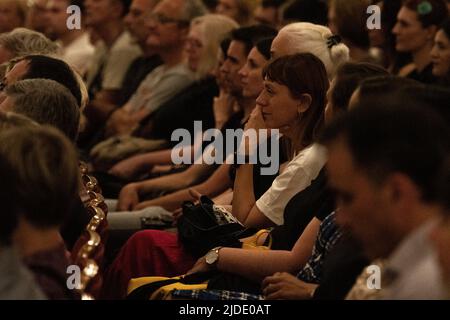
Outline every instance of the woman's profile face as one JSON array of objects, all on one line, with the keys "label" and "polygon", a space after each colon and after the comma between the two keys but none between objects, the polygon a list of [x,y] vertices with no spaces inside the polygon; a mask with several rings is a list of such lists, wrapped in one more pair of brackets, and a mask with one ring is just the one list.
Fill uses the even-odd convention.
[{"label": "woman's profile face", "polygon": [[450,74],[450,39],[446,36],[445,32],[441,29],[436,33],[435,40],[433,48],[431,52],[431,56],[433,65],[433,69],[432,71],[435,76],[440,77]]},{"label": "woman's profile face", "polygon": [[263,89],[264,84],[262,76],[262,71],[267,62],[266,58],[254,47],[250,52],[247,58],[246,64],[244,66],[239,72],[242,78],[243,88],[243,96],[246,98],[252,98],[256,99],[259,95]]},{"label": "woman's profile face", "polygon": [[194,72],[198,70],[199,64],[202,57],[203,52],[204,48],[203,39],[199,25],[195,25],[190,28],[185,47],[186,52],[188,61],[189,68]]},{"label": "woman's profile face", "polygon": [[266,79],[264,82],[264,86],[262,91],[256,101],[257,105],[261,107],[261,111],[265,122],[268,128],[279,129],[281,133],[287,134],[292,128],[298,125],[299,117],[299,106],[302,104],[300,100],[293,97],[288,87]]},{"label": "woman's profile face", "polygon": [[397,16],[397,22],[394,27],[392,31],[396,38],[396,50],[400,52],[415,52],[419,50],[425,46],[432,38],[430,39],[433,35],[430,34],[430,30],[428,28],[424,28],[421,23],[416,12],[406,7],[402,7],[399,12]]}]

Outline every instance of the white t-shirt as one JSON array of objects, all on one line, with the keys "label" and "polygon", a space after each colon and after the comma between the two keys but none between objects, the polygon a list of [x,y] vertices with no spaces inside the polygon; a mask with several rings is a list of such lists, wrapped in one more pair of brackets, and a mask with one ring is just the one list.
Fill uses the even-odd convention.
[{"label": "white t-shirt", "polygon": [[103,41],[101,41],[96,45],[95,52],[90,68],[87,75],[87,85],[90,87],[103,63],[104,67],[102,71],[102,90],[118,90],[122,87],[122,83],[130,65],[134,60],[142,54],[140,47],[135,42],[131,36],[126,30],[117,39],[109,50]]},{"label": "white t-shirt", "polygon": [[297,194],[311,185],[312,181],[317,178],[321,170],[324,166],[327,160],[327,155],[326,148],[318,144],[314,144],[303,150],[289,163],[285,169],[274,181],[271,187],[256,203],[257,208],[269,219],[277,225],[282,225],[284,222],[284,210],[289,201]]},{"label": "white t-shirt", "polygon": [[88,33],[83,33],[82,35],[65,47],[61,46],[60,55],[63,60],[70,65],[76,70],[83,76],[88,70],[91,62],[94,55],[95,49],[93,45],[90,42]]},{"label": "white t-shirt", "polygon": [[194,74],[184,63],[181,63],[172,67],[168,68],[164,65],[162,65],[154,69],[142,82],[136,92],[131,98],[127,104],[127,109],[132,113],[133,113],[145,108],[148,113],[152,113],[171,98],[193,83],[195,79]]}]

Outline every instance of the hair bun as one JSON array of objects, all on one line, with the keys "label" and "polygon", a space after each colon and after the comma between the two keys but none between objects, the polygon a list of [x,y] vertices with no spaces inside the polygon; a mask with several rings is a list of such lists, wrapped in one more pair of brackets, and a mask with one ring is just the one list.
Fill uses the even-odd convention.
[{"label": "hair bun", "polygon": [[337,45],[343,41],[339,35],[331,35],[327,40],[327,45],[330,50],[333,46]]}]

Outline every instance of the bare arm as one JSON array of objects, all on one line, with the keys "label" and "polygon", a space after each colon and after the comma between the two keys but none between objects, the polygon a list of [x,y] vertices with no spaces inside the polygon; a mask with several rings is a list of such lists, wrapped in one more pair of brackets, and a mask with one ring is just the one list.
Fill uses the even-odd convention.
[{"label": "bare arm", "polygon": [[120,211],[127,211],[137,209],[137,207],[141,201],[142,197],[153,191],[169,191],[186,188],[200,180],[206,175],[210,173],[211,166],[205,165],[193,165],[185,171],[178,173],[168,175],[163,177],[147,180],[140,182],[131,183],[123,187],[119,195],[117,210]]},{"label": "bare arm", "polygon": [[[250,250],[230,248],[222,248],[219,252],[219,258],[217,264],[217,268],[221,271],[237,274],[251,280],[260,282],[266,277],[272,275],[277,272],[284,272],[295,273],[303,267],[311,255],[314,244],[316,240],[320,224],[320,220],[314,218],[309,224],[300,237],[291,251],[271,250]],[[189,273],[207,270],[210,268],[206,263],[203,256]]]},{"label": "bare arm", "polygon": [[232,207],[233,208],[232,213],[241,223],[249,227],[260,228],[265,228],[274,226],[273,222],[262,213],[256,206],[256,201],[253,189],[253,165],[247,164],[239,167],[237,171],[234,187],[234,191]]},{"label": "bare arm", "polygon": [[[230,166],[226,164],[222,164],[214,173],[211,177],[204,182],[196,186],[192,187],[193,188],[200,193],[212,197],[220,194],[228,189],[231,184],[229,173]],[[172,211],[180,208],[184,201],[192,201],[197,200],[191,194],[188,189],[184,189],[177,192],[152,200],[143,202],[136,206],[136,210],[151,206],[161,206],[168,210]]]},{"label": "bare arm", "polygon": [[[235,180],[234,187],[233,208],[232,212],[235,217],[245,225],[249,227],[262,228],[273,226],[273,222],[264,215],[256,206],[256,201],[254,191],[254,187],[253,164],[245,164],[238,167]],[[265,127],[263,118],[259,107],[256,107],[253,111],[245,127],[245,130],[253,129],[258,130]],[[256,150],[251,150],[251,145],[247,138],[243,142],[245,145],[244,149],[247,155],[252,152],[256,152]]]},{"label": "bare arm", "polygon": [[193,146],[189,147],[172,149],[168,149],[157,151],[150,152],[143,154],[137,155],[121,161],[112,167],[109,171],[109,173],[118,177],[125,179],[131,179],[140,173],[147,172],[151,170],[153,166],[158,165],[168,165],[173,164],[172,157],[172,151],[181,157],[183,157],[185,151],[191,154],[191,158],[193,158],[196,150]]},{"label": "bare arm", "polygon": [[177,190],[181,189],[186,188],[196,183],[210,173],[212,168],[210,165],[202,164],[197,164],[191,166],[186,170],[182,172],[173,174],[136,183],[136,185],[139,191],[139,194],[145,195],[147,193],[157,190],[163,190],[168,191]]}]

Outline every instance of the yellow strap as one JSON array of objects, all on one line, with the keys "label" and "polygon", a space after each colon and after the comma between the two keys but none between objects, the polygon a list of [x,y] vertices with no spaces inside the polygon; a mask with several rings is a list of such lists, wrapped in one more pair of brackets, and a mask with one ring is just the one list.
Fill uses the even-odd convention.
[{"label": "yellow strap", "polygon": [[[262,229],[255,234],[249,242],[244,242],[242,248],[245,249],[253,249],[266,250],[270,250],[273,241],[270,232],[270,230],[266,229]],[[268,246],[258,245],[260,237],[264,235],[267,234],[269,238],[269,242]]]}]

